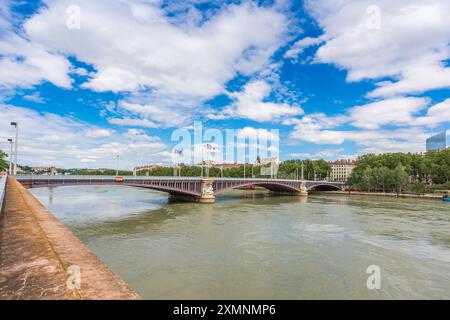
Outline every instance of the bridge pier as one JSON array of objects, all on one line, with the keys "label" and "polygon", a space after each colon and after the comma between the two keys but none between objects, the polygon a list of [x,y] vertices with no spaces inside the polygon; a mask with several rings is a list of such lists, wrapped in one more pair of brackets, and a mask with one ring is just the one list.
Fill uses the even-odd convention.
[{"label": "bridge pier", "polygon": [[304,181],[300,182],[300,188],[299,186],[300,191],[298,195],[301,196],[307,197],[308,195],[308,193],[306,185]]},{"label": "bridge pier", "polygon": [[179,194],[170,194],[169,197],[169,201],[183,201],[187,202],[208,203],[214,203],[215,201],[215,196],[214,192],[213,183],[214,179],[212,178],[202,178],[201,183],[201,194],[202,195],[198,196]]},{"label": "bridge pier", "polygon": [[201,195],[198,202],[203,203],[214,203],[215,201],[215,197],[213,185],[214,179],[212,178],[203,178],[201,184]]}]

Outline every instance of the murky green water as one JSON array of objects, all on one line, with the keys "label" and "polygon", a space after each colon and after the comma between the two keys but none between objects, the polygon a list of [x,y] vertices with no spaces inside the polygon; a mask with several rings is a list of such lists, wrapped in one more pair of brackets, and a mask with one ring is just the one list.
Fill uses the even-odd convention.
[{"label": "murky green water", "polygon": [[[149,190],[124,187],[77,186],[67,187],[31,189],[32,193],[133,288],[146,299],[344,299],[450,298],[450,204],[438,201],[396,199],[373,197],[317,195],[310,196],[306,201],[296,197],[274,197],[262,192],[236,191],[218,198],[214,205],[187,203],[167,204],[167,195]],[[367,276],[366,270],[369,265],[378,265],[381,270],[381,290],[368,290],[366,284]]]}]

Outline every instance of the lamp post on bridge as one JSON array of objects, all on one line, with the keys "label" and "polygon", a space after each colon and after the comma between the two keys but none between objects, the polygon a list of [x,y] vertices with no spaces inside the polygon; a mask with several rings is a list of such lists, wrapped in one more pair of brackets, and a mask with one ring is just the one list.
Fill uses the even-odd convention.
[{"label": "lamp post on bridge", "polygon": [[15,138],[14,143],[14,161],[13,174],[16,175],[17,173],[17,164],[18,152],[17,154],[18,146],[18,122],[10,122],[11,126],[14,126],[16,130]]},{"label": "lamp post on bridge", "polygon": [[303,160],[301,160],[301,179],[303,182],[304,178],[304,171]]},{"label": "lamp post on bridge", "polygon": [[10,146],[9,163],[9,168],[8,172],[10,176],[12,173],[12,166],[13,150],[13,140],[12,138],[8,138],[7,141],[10,142]]},{"label": "lamp post on bridge", "polygon": [[119,154],[117,154],[116,157],[117,157],[116,172],[116,177],[120,175],[118,174],[119,170]]}]

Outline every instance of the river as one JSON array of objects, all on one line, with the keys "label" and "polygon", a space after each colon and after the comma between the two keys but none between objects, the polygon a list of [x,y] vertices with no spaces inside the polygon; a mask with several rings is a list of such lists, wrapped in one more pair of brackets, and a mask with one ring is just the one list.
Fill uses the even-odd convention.
[{"label": "river", "polygon": [[[146,189],[117,186],[72,186],[66,187],[29,189],[32,193],[87,245],[101,259],[145,299],[385,299],[450,298],[450,203],[434,200],[427,200],[319,194],[307,197],[274,196],[262,191],[233,191],[217,198],[215,204],[179,203],[168,203],[166,194]],[[374,265],[380,268],[380,289],[369,290],[366,283],[370,274],[366,273],[368,267]]]}]

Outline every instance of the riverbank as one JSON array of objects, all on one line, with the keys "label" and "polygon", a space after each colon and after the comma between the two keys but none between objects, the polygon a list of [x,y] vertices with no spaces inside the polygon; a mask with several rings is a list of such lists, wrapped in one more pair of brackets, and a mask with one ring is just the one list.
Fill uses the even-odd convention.
[{"label": "riverbank", "polygon": [[438,200],[442,200],[443,195],[435,194],[401,194],[393,193],[373,192],[369,192],[349,191],[314,191],[311,193],[318,194],[328,194],[349,195],[372,196],[388,197],[403,198],[414,198],[421,199]]},{"label": "riverbank", "polygon": [[102,262],[68,229],[64,226],[28,191],[12,177],[8,177],[0,220],[0,299],[25,299],[29,300],[48,299],[140,299],[139,295],[132,290],[125,282]]}]

